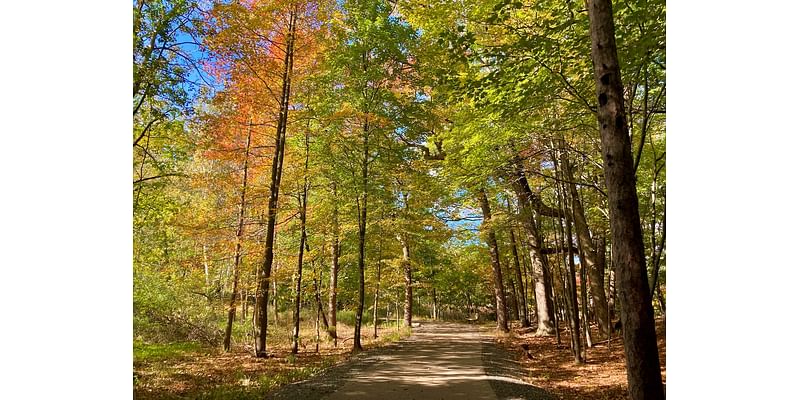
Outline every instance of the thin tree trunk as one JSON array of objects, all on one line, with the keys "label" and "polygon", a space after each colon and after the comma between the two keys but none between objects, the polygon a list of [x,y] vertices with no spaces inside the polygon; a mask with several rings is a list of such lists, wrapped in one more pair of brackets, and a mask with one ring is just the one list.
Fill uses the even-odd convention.
[{"label": "thin tree trunk", "polygon": [[207,256],[207,247],[205,243],[204,243],[202,248],[203,254],[204,273],[205,279],[205,288],[207,294],[208,292],[209,286],[210,286],[209,273],[209,268]]},{"label": "thin tree trunk", "polygon": [[[615,320],[617,318],[616,313],[616,300],[617,296],[616,285],[616,275],[613,260],[611,257],[611,265],[608,269],[608,293],[609,315],[609,321]],[[609,260],[609,258],[604,258],[605,260]],[[604,240],[604,247],[605,245],[605,237]],[[613,249],[612,251],[612,258],[613,256]]]},{"label": "thin tree trunk", "polygon": [[[651,297],[654,295],[657,285],[659,271],[666,238],[666,210],[664,210],[663,217],[661,221],[662,229],[662,235],[660,243],[656,251],[655,234],[656,230],[654,222],[652,229],[652,243],[653,249],[651,255],[651,259],[653,264],[652,273],[650,280],[650,291]],[[655,202],[653,202],[653,207],[655,207]]]},{"label": "thin tree trunk", "polygon": [[516,239],[513,228],[509,230],[510,235],[511,247],[514,263],[514,272],[518,283],[519,281],[519,297],[520,301],[518,303],[520,320],[523,327],[530,327],[530,322],[528,316],[527,294],[520,266],[519,256],[517,250]]},{"label": "thin tree trunk", "polygon": [[[525,301],[531,301],[533,309],[537,309],[537,300],[535,290],[535,286],[533,269],[529,255],[530,251],[526,248],[528,247],[522,239],[519,243],[520,251],[521,249],[520,256],[527,289],[525,291],[529,294]],[[528,317],[532,325],[538,325],[538,316],[536,312],[530,313],[529,311]]]},{"label": "thin tree trunk", "polygon": [[316,313],[315,328],[316,332],[315,349],[315,353],[319,353],[320,339],[320,316],[322,315],[324,319],[324,314],[322,310],[319,293],[319,289],[317,284],[317,280],[316,267],[314,267],[314,263],[312,260],[313,276],[315,297],[317,301]]},{"label": "thin tree trunk", "polygon": [[433,304],[432,310],[432,314],[433,320],[437,320],[439,315],[438,302],[437,298],[436,289],[434,286],[432,289],[432,306]]},{"label": "thin tree trunk", "polygon": [[272,284],[273,298],[272,304],[273,302],[274,317],[274,321],[276,325],[276,327],[279,321],[279,308],[277,290],[277,282],[273,280]]},{"label": "thin tree trunk", "polygon": [[[232,327],[236,311],[236,301],[239,279],[239,267],[242,256],[242,244],[244,233],[244,221],[246,206],[246,196],[248,173],[249,156],[251,141],[252,129],[248,127],[248,135],[246,144],[245,157],[243,168],[243,174],[238,217],[238,226],[236,236],[233,271],[233,284],[230,301],[228,308],[228,317],[224,336],[223,345],[224,351],[230,351],[231,341]],[[205,244],[204,246],[204,258],[205,256]]]},{"label": "thin tree trunk", "polygon": [[305,133],[305,161],[303,173],[303,186],[299,198],[301,232],[300,243],[298,253],[297,276],[294,307],[293,322],[293,336],[292,353],[296,354],[298,350],[300,323],[300,305],[302,286],[301,287],[303,268],[303,258],[307,245],[306,241],[307,237],[306,227],[307,211],[308,189],[309,142],[308,128]]},{"label": "thin tree trunk", "polygon": [[[314,287],[316,307],[323,323],[323,328],[327,331],[331,330],[326,316],[323,307],[321,298],[320,287],[321,275],[318,280],[317,274],[316,267],[314,267],[313,279],[313,283]],[[315,266],[314,262],[312,259],[312,266]]]},{"label": "thin tree trunk", "polygon": [[629,395],[632,400],[658,400],[666,398],[662,384],[652,304],[647,279],[646,263],[640,221],[630,140],[625,119],[624,98],[616,47],[611,0],[588,0],[588,11],[590,23],[591,51],[599,106],[597,110],[610,215],[614,264],[620,300]]},{"label": "thin tree trunk", "polygon": [[242,303],[242,319],[243,323],[246,320],[247,316],[248,306],[249,308],[248,299],[248,293],[246,288],[243,288],[241,292],[240,302]]},{"label": "thin tree trunk", "polygon": [[570,308],[570,320],[572,336],[572,344],[574,357],[576,363],[583,363],[582,350],[581,330],[580,325],[576,285],[576,270],[574,260],[574,254],[572,250],[572,240],[571,219],[568,214],[564,222],[565,230],[564,241],[562,245],[567,247],[568,251],[567,256],[567,271],[566,276],[567,292],[567,296]]},{"label": "thin tree trunk", "polygon": [[[509,297],[511,298],[511,307],[512,311],[510,320],[521,320],[520,312],[520,308],[518,304],[517,297],[518,299],[517,286],[512,274],[510,274],[511,269],[509,265],[506,265],[506,272],[510,275],[508,281],[511,288],[511,292]],[[505,262],[508,264],[508,261]]]},{"label": "thin tree trunk", "polygon": [[505,292],[497,242],[493,227],[491,224],[491,212],[485,191],[482,187],[478,192],[479,201],[483,215],[483,221],[482,226],[485,233],[485,239],[489,247],[494,276],[494,288],[496,304],[497,324],[497,328],[503,332],[508,332],[507,311],[505,297]]},{"label": "thin tree trunk", "polygon": [[379,245],[377,267],[377,278],[375,290],[374,294],[373,313],[373,338],[378,338],[377,330],[378,332],[378,311],[380,288],[381,275],[382,253],[382,243],[383,245],[382,235],[379,230],[379,239],[380,237]]},{"label": "thin tree trunk", "polygon": [[[555,300],[554,319],[556,326],[556,335],[557,343],[561,345],[560,326],[565,325],[568,332],[571,332],[569,323],[563,324],[569,314],[569,308],[568,301],[566,297],[567,289],[564,269],[566,269],[566,258],[557,255],[561,260],[553,263],[553,278],[559,282],[559,286],[561,291],[561,295],[555,294],[554,296]],[[554,239],[557,244],[563,242],[563,230],[559,220],[557,228],[554,221]]]},{"label": "thin tree trunk", "polygon": [[[570,200],[573,219],[579,246],[582,252],[581,261],[582,268],[586,266],[591,276],[591,289],[593,301],[596,306],[595,312],[601,332],[608,336],[606,329],[609,318],[607,311],[603,275],[602,270],[598,270],[598,256],[594,249],[591,233],[587,223],[583,206],[575,184],[565,182]],[[560,150],[561,172],[567,182],[575,182],[572,164],[565,150],[566,146],[563,139],[558,139],[558,146]]]},{"label": "thin tree trunk", "polygon": [[402,260],[404,275],[405,290],[404,313],[404,325],[411,328],[413,307],[412,276],[412,267],[410,259],[410,250],[408,240],[406,234],[401,234],[400,237],[403,253]]},{"label": "thin tree trunk", "polygon": [[584,260],[583,256],[579,256],[582,260],[580,269],[581,281],[580,289],[581,293],[581,307],[584,331],[587,349],[593,347],[589,320],[588,305],[588,298],[586,281],[587,279],[587,268],[583,261]]},{"label": "thin tree trunk", "polygon": [[359,225],[359,257],[358,261],[359,283],[357,310],[355,317],[355,321],[353,345],[353,353],[364,350],[361,344],[361,331],[362,319],[364,308],[365,286],[365,262],[367,203],[369,152],[369,126],[367,118],[365,117],[363,128],[363,142],[362,179],[362,185],[360,199],[357,199],[359,217],[358,221]]},{"label": "thin tree trunk", "polygon": [[278,196],[280,188],[280,183],[282,174],[289,104],[294,51],[294,46],[296,19],[296,7],[290,14],[287,43],[285,54],[279,117],[277,125],[275,151],[272,162],[270,194],[268,203],[267,226],[264,261],[259,279],[260,291],[261,296],[257,298],[257,306],[260,311],[258,324],[259,334],[256,343],[256,357],[261,358],[268,357],[266,341],[267,337],[267,313],[269,286],[274,256],[275,228],[277,217]]},{"label": "thin tree trunk", "polygon": [[329,336],[334,339],[334,348],[337,344],[337,287],[339,263],[339,255],[340,251],[339,236],[338,210],[337,187],[335,181],[332,186],[333,193],[334,205],[332,216],[333,230],[333,235],[331,253],[332,262],[331,264],[328,309],[330,324],[328,331]]}]

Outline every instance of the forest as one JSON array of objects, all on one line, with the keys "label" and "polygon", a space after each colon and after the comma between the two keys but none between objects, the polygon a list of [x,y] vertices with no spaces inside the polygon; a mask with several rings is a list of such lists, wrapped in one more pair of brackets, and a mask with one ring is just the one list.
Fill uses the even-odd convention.
[{"label": "forest", "polygon": [[577,365],[599,365],[600,352],[617,350],[620,379],[614,393],[629,399],[665,399],[664,325],[666,312],[666,9],[665,0],[133,0],[133,185],[133,309],[134,397],[141,398],[262,398],[288,383],[307,379],[351,358],[413,337],[416,331],[440,322],[487,328],[523,358],[536,359],[529,343],[539,343]]}]

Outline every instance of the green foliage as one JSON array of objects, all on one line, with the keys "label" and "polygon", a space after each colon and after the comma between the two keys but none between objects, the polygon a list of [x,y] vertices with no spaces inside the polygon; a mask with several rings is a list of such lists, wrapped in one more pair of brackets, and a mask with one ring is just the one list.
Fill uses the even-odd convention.
[{"label": "green foliage", "polygon": [[[496,230],[503,264],[511,264],[509,229],[519,229],[519,206],[511,184],[510,166],[519,159],[534,193],[547,205],[560,205],[560,182],[555,175],[557,152],[563,150],[574,164],[575,182],[593,237],[607,235],[609,219],[597,129],[595,87],[589,48],[588,17],[581,2],[488,0],[442,1],[413,0],[314,2],[301,14],[283,173],[278,206],[273,276],[280,313],[277,323],[270,303],[269,346],[285,346],[290,336],[299,240],[298,195],[308,183],[308,233],[301,292],[301,327],[308,328],[316,319],[313,280],[326,303],[334,232],[339,241],[338,328],[354,326],[359,286],[359,211],[366,205],[364,326],[372,326],[375,289],[380,287],[379,322],[387,327],[380,340],[395,341],[411,333],[406,327],[395,331],[396,304],[402,313],[404,287],[402,242],[410,244],[415,318],[426,316],[435,290],[439,308],[463,313],[469,306],[494,307],[490,254],[477,231],[479,213],[475,191],[485,189],[494,216],[490,226]],[[220,342],[233,284],[232,272],[244,161],[244,138],[253,135],[243,216],[242,252],[238,288],[247,294],[251,308],[265,247],[264,233],[277,114],[275,94],[281,92],[281,50],[262,39],[284,37],[283,2],[215,4],[217,26],[209,22],[198,31],[196,6],[185,0],[134,3],[133,229],[134,347],[136,361],[169,359],[200,352]],[[634,157],[638,159],[637,186],[650,271],[665,234],[666,186],[666,67],[665,2],[615,1],[615,21]],[[318,373],[317,367],[300,368],[291,355],[290,368],[257,378],[242,376],[248,386],[221,386],[199,398],[264,398],[269,389]],[[203,99],[193,97],[187,78],[198,57],[176,43],[191,32],[215,54],[201,71],[223,77],[222,87],[205,87]],[[243,323],[239,307],[233,329],[233,345],[252,344],[251,313]],[[537,216],[544,247],[554,247],[559,230],[554,218]],[[659,280],[666,277],[666,253],[661,251]],[[156,48],[174,45],[177,52],[153,52]],[[518,236],[523,266],[528,253]],[[391,306],[392,321],[384,321],[387,303]],[[324,10],[325,19],[319,19],[311,10]]]},{"label": "green foliage", "polygon": [[139,272],[134,275],[134,295],[133,299],[134,315],[134,337],[149,342],[163,343],[187,341],[198,341],[211,345],[217,345],[221,339],[221,330],[218,323],[220,319],[219,308],[208,302],[206,298],[190,292],[179,286],[179,281],[166,282],[157,274]]},{"label": "green foliage", "polygon": [[196,342],[173,342],[164,344],[154,343],[148,343],[138,340],[134,340],[133,347],[134,362],[155,362],[169,359],[182,358],[189,355],[193,355],[198,353],[211,351],[211,349],[204,347]]}]

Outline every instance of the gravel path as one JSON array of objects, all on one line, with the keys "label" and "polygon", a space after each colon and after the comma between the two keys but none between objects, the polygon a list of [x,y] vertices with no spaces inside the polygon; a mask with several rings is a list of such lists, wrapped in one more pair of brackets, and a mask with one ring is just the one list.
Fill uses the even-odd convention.
[{"label": "gravel path", "polygon": [[521,374],[514,355],[495,345],[489,332],[470,325],[447,323],[434,323],[416,328],[412,336],[398,343],[363,353],[308,380],[285,386],[270,395],[271,399],[325,399],[329,400],[368,399],[390,400],[394,399],[437,400],[453,398],[510,400],[515,399],[550,400],[555,397],[518,379]]}]

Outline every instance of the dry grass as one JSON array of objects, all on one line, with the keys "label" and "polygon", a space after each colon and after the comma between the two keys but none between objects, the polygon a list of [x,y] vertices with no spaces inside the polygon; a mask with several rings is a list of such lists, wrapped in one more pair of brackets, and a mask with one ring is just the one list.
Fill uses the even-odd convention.
[{"label": "dry grass", "polygon": [[[581,365],[575,363],[569,347],[569,333],[565,330],[561,331],[562,345],[557,345],[555,337],[535,337],[530,329],[515,328],[513,337],[499,338],[499,342],[518,353],[521,364],[526,372],[528,382],[553,393],[564,399],[587,400],[608,400],[627,399],[627,380],[622,342],[619,334],[613,337],[609,346],[608,341],[603,341],[587,350],[586,363]],[[666,386],[666,348],[665,319],[658,319],[656,323],[663,382]],[[521,346],[524,342],[528,344],[532,359],[528,358]],[[596,327],[592,326],[592,338],[601,338]]]}]

